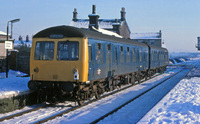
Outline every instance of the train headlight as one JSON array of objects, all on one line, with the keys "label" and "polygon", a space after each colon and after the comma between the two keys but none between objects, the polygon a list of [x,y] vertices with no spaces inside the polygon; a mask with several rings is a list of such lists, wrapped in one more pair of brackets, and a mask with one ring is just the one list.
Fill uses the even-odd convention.
[{"label": "train headlight", "polygon": [[74,69],[74,80],[79,80],[79,74],[77,69]]},{"label": "train headlight", "polygon": [[35,69],[34,67],[34,72],[37,72],[35,73],[39,72],[39,68],[37,66]]}]

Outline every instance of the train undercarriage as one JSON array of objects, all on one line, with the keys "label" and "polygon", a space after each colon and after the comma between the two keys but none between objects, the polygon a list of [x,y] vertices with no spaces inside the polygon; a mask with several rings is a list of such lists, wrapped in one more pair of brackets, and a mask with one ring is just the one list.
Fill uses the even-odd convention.
[{"label": "train undercarriage", "polygon": [[166,69],[166,67],[162,67],[160,68],[131,73],[123,75],[118,75],[98,80],[88,82],[90,83],[82,82],[45,82],[29,81],[28,85],[29,89],[34,90],[36,90],[37,94],[37,102],[48,102],[52,104],[55,104],[59,102],[63,102],[67,100],[71,101],[77,101],[79,105],[83,105],[84,101],[95,96],[96,99],[99,99],[101,95],[105,92],[108,92],[113,90],[118,89],[123,85],[130,84],[134,85],[137,83],[141,83],[142,80],[146,80],[150,78],[156,73],[163,73]]}]

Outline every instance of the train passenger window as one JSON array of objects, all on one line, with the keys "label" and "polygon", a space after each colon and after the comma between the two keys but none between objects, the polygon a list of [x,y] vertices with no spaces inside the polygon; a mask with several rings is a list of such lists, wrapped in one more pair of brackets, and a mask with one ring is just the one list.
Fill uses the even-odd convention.
[{"label": "train passenger window", "polygon": [[107,50],[111,50],[111,45],[109,44],[107,44]]},{"label": "train passenger window", "polygon": [[36,41],[35,54],[34,59],[37,60],[53,60],[54,54],[54,42],[50,41],[38,41],[37,43]]},{"label": "train passenger window", "polygon": [[92,60],[92,46],[90,45],[88,46],[89,58],[89,62],[93,61]]},{"label": "train passenger window", "polygon": [[127,52],[129,52],[130,51],[128,46],[127,48]]},{"label": "train passenger window", "polygon": [[121,53],[123,50],[123,46],[120,47]]},{"label": "train passenger window", "polygon": [[101,43],[97,43],[97,49],[100,50],[101,50],[101,46],[102,48]]},{"label": "train passenger window", "polygon": [[60,41],[59,43],[58,41],[57,54],[57,60],[78,60],[79,58],[79,43],[75,41]]}]

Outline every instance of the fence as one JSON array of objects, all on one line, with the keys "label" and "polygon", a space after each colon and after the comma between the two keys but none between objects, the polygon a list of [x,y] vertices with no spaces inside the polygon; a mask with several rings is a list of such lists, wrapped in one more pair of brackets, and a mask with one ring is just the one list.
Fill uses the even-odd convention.
[{"label": "fence", "polygon": [[25,73],[29,74],[30,72],[30,48],[24,47],[22,47],[17,50],[19,51],[11,51],[11,53],[9,57],[9,61],[10,69],[14,70],[18,70]]},{"label": "fence", "polygon": [[0,72],[6,72],[6,57],[0,57]]}]

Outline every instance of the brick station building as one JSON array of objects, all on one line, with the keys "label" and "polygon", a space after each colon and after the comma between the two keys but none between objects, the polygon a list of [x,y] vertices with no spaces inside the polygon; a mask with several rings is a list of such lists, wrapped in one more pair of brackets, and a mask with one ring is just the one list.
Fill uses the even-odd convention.
[{"label": "brick station building", "polygon": [[92,12],[93,13],[88,15],[89,19],[78,19],[77,16],[78,13],[76,7],[74,10],[73,14],[73,18],[70,24],[70,26],[72,26],[80,28],[91,28],[91,26],[92,26],[97,29],[101,28],[106,30],[111,31],[118,34],[124,38],[130,38],[130,34],[131,32],[126,21],[125,15],[126,15],[125,9],[123,6],[122,9],[120,12],[121,14],[121,18],[117,19],[99,19],[100,16],[96,14],[96,7],[97,6],[93,5]]}]

